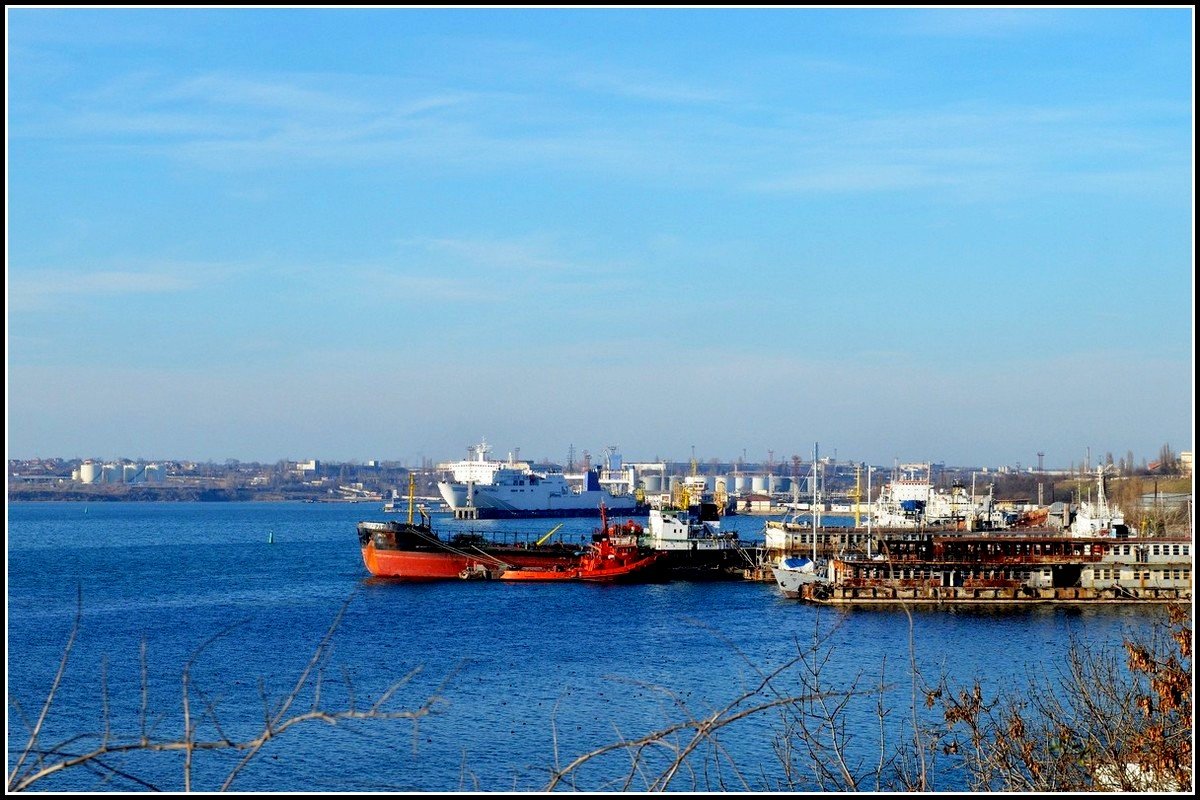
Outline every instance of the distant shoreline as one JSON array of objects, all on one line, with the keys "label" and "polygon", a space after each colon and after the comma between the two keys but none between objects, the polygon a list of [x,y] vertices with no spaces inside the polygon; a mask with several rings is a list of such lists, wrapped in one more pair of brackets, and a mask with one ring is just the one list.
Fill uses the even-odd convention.
[{"label": "distant shoreline", "polygon": [[105,487],[10,487],[7,496],[9,502],[127,502],[277,502],[294,501],[320,503],[344,503],[381,505],[386,501],[382,498],[374,499],[353,500],[316,493],[266,491],[241,488],[230,489],[211,487],[151,486]]}]

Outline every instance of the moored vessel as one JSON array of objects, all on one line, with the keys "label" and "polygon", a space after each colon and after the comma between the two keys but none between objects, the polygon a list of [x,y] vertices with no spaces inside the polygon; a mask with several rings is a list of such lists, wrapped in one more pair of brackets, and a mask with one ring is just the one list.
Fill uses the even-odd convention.
[{"label": "moored vessel", "polygon": [[601,506],[602,527],[593,535],[593,544],[581,554],[575,566],[551,565],[503,569],[497,575],[501,580],[546,582],[561,581],[582,581],[612,583],[638,583],[665,580],[670,576],[667,552],[641,546],[639,539],[643,532],[642,526],[631,520],[623,524],[608,524],[605,509]]},{"label": "moored vessel", "polygon": [[563,543],[545,544],[543,539],[529,544],[494,542],[474,533],[461,533],[444,539],[432,528],[428,514],[413,507],[413,480],[410,476],[408,515],[406,521],[362,521],[356,526],[364,565],[373,576],[403,580],[420,581],[486,577],[506,568],[567,568],[577,565],[580,554],[577,547]]},{"label": "moored vessel", "polygon": [[875,605],[896,603],[939,604],[973,603],[987,605],[1060,602],[1081,603],[1174,602],[1189,601],[1192,593],[1192,543],[1190,538],[1128,539],[1093,537],[994,534],[941,536],[887,541],[883,552],[873,557],[846,556],[830,560],[825,579],[800,586],[799,598],[812,602],[848,605]]},{"label": "moored vessel", "polygon": [[753,565],[753,560],[747,553],[737,533],[720,530],[720,508],[717,503],[703,500],[696,506],[689,506],[686,496],[677,508],[666,504],[650,508],[647,528],[642,534],[640,540],[645,547],[664,553],[673,578],[696,580],[721,579],[740,579],[745,568]]},{"label": "moored vessel", "polygon": [[457,517],[479,519],[591,517],[598,516],[600,503],[604,503],[613,514],[645,515],[648,507],[634,495],[615,495],[601,487],[599,473],[595,470],[586,471],[583,486],[573,486],[562,471],[550,468],[535,470],[530,463],[516,460],[511,456],[505,461],[488,460],[486,454],[490,449],[485,441],[471,448],[474,458],[443,465],[452,475],[451,480],[438,482],[438,489],[448,507]]},{"label": "moored vessel", "polygon": [[791,598],[799,598],[805,587],[822,581],[823,577],[818,568],[818,563],[809,558],[802,556],[782,557],[774,567],[773,573],[778,586],[785,596]]}]

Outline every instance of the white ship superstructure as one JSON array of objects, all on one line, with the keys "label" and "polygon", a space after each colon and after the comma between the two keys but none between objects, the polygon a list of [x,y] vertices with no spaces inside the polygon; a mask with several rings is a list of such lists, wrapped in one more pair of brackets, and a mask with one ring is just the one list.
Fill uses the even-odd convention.
[{"label": "white ship superstructure", "polygon": [[1070,535],[1078,537],[1108,536],[1123,537],[1135,534],[1126,524],[1121,509],[1107,501],[1104,480],[1105,466],[1097,467],[1097,497],[1095,501],[1080,501],[1074,518],[1069,529]]},{"label": "white ship superstructure", "polygon": [[[642,544],[659,550],[696,551],[716,551],[738,546],[737,534],[722,534],[715,504],[710,503],[701,507],[700,513],[693,515],[690,510],[679,510],[668,508],[652,507],[649,512],[649,521]],[[711,509],[711,513],[705,514],[705,508]]]},{"label": "white ship superstructure", "polygon": [[991,493],[977,498],[961,484],[955,483],[948,492],[932,485],[930,464],[902,464],[873,505],[872,516],[875,525],[880,528],[928,528],[935,527],[966,530],[995,529],[1006,527],[1008,521],[1003,513],[996,508]]},{"label": "white ship superstructure", "polygon": [[473,448],[474,458],[442,466],[453,474],[453,480],[439,482],[438,487],[443,498],[453,512],[471,508],[471,515],[479,517],[598,516],[601,503],[613,514],[641,513],[643,509],[632,495],[617,496],[601,488],[595,471],[586,472],[584,484],[574,488],[562,472],[553,470],[535,471],[529,463],[518,461],[511,457],[506,461],[490,461],[486,459],[487,442]]},{"label": "white ship superstructure", "polygon": [[652,506],[649,511],[649,523],[640,539],[640,544],[668,554],[668,562],[674,575],[686,575],[695,579],[721,579],[741,576],[742,570],[752,564],[735,532],[721,533],[718,505],[711,502],[701,502],[695,510],[665,505]]}]

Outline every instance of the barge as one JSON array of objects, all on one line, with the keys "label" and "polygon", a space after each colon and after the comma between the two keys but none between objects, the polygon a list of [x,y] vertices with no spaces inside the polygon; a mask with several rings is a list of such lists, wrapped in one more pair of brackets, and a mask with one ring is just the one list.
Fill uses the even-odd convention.
[{"label": "barge", "polygon": [[1072,603],[1082,604],[1191,602],[1193,541],[1183,537],[1129,538],[991,534],[936,536],[919,539],[885,539],[880,553],[872,557],[853,555],[831,558],[822,577],[799,586],[795,596],[804,601],[832,605],[874,605],[906,603],[943,605],[952,603],[1003,604]]}]

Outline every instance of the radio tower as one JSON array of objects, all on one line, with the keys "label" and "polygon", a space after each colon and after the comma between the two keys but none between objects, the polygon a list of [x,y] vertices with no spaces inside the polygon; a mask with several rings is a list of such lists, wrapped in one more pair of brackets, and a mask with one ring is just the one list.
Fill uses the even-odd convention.
[{"label": "radio tower", "polygon": [[567,467],[568,471],[574,471],[575,453],[575,449],[573,443],[569,445],[568,454],[568,463]]},{"label": "radio tower", "polygon": [[1043,461],[1045,453],[1042,451],[1037,451],[1038,463],[1038,471],[1039,473],[1044,471],[1043,466],[1044,468]]}]

